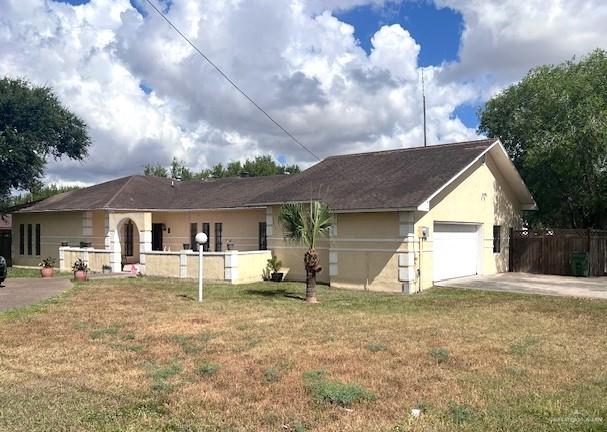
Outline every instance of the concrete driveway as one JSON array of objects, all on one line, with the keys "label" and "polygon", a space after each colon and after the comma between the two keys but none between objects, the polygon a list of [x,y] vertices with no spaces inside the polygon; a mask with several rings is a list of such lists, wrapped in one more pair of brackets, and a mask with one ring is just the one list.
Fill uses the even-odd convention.
[{"label": "concrete driveway", "polygon": [[13,308],[36,303],[57,295],[72,287],[70,280],[66,277],[56,277],[47,279],[37,278],[9,278],[4,282],[4,286],[0,288],[0,311],[4,311]]},{"label": "concrete driveway", "polygon": [[474,276],[452,279],[435,283],[436,286],[445,287],[468,288],[523,293],[550,295],[607,299],[607,277],[579,278],[575,277],[518,273],[513,272],[486,276]]}]

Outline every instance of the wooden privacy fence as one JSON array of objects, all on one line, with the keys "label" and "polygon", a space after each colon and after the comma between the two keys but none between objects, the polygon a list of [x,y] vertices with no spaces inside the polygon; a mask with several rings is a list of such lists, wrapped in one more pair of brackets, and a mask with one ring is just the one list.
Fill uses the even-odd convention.
[{"label": "wooden privacy fence", "polygon": [[589,276],[602,276],[607,274],[607,230],[579,229],[546,229],[544,230],[514,230],[510,237],[510,271],[562,275],[571,275],[571,252],[587,252],[589,256]]}]

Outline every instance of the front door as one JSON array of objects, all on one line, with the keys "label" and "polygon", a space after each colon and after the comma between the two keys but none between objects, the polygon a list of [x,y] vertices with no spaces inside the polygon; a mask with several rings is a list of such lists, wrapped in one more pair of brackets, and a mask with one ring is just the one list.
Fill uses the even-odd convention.
[{"label": "front door", "polygon": [[163,251],[163,223],[152,223],[152,251]]}]

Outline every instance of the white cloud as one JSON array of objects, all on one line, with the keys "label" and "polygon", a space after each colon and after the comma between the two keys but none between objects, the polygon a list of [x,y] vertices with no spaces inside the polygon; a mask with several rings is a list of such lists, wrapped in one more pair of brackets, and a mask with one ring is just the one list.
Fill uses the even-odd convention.
[{"label": "white cloud", "polygon": [[[90,156],[84,163],[52,162],[48,171],[50,179],[92,182],[141,171],[145,162],[167,162],[175,155],[198,169],[219,162],[268,152],[287,156],[287,161],[308,164],[314,160],[285,136],[208,65],[152,10],[144,19],[126,0],[93,0],[82,7],[40,0],[0,0],[0,73],[53,86],[64,103],[89,122],[94,143]],[[332,11],[370,3],[382,5],[384,1],[352,0],[269,0],[253,1],[174,0],[168,12],[170,19],[276,119],[321,157],[333,154],[421,144],[422,138],[418,58],[420,46],[400,24],[380,28],[372,38],[372,52],[368,55],[356,42],[353,26],[339,21]],[[466,23],[458,63],[427,68],[429,142],[442,142],[472,138],[476,134],[451,114],[462,103],[481,100],[508,82],[519,78],[530,66],[547,61],[559,61],[606,44],[599,24],[606,18],[605,6],[583,2],[553,2],[553,7],[541,2],[437,0],[442,6],[460,10]],[[147,96],[139,86],[142,81],[154,91]]]},{"label": "white cloud", "polygon": [[607,32],[604,31],[607,20],[607,3],[602,0],[527,0],[523,2],[518,0],[435,0],[437,4],[455,9],[462,13],[465,24],[460,50],[460,61],[445,70],[445,80],[469,79],[488,74],[493,82],[503,85],[519,79],[531,68],[543,64],[554,64],[569,60],[574,55],[580,57],[597,48],[607,48]]}]

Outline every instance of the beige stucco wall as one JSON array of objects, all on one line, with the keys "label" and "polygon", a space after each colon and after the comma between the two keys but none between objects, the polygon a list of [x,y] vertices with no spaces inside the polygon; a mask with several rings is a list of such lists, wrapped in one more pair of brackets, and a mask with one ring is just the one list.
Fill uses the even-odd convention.
[{"label": "beige stucco wall", "polygon": [[336,215],[336,233],[330,239],[331,285],[336,287],[401,292],[403,284],[399,281],[398,256],[397,251],[406,251],[406,245],[399,233],[399,212],[382,212],[380,213],[344,213]]},{"label": "beige stucco wall", "polygon": [[108,216],[106,211],[94,211],[91,212],[92,226],[92,235],[88,240],[91,244],[91,246],[97,249],[105,249],[105,238],[107,234],[107,228],[106,224]]},{"label": "beige stucco wall", "polygon": [[110,252],[102,249],[84,248],[76,248],[69,247],[60,249],[59,255],[63,254],[63,259],[60,259],[57,264],[61,271],[71,271],[76,260],[81,259],[86,262],[91,272],[101,272],[104,265],[110,265]]},{"label": "beige stucco wall", "polygon": [[[480,161],[469,170],[469,175],[445,190],[431,202],[430,211],[426,213],[416,212],[415,235],[419,234],[419,228],[424,227],[429,227],[429,238],[421,244],[422,254],[417,254],[417,258],[421,260],[419,288],[424,289],[433,286],[433,231],[435,222],[457,222],[474,223],[479,225],[482,245],[479,273],[486,274],[507,271],[508,259],[509,228],[519,229],[522,225],[519,204],[489,154],[484,162]],[[501,225],[501,253],[493,254],[493,225]],[[418,240],[415,247],[419,247]]]},{"label": "beige stucco wall", "polygon": [[272,255],[270,251],[266,251],[244,252],[238,255],[238,264],[236,277],[232,282],[236,284],[257,282],[263,280],[262,277],[263,271]]},{"label": "beige stucco wall", "polygon": [[180,275],[180,258],[178,253],[164,254],[154,253],[146,253],[146,275],[154,276],[173,277],[178,278]]},{"label": "beige stucco wall", "polygon": [[190,244],[190,223],[198,223],[198,231],[202,230],[202,223],[210,223],[209,251],[215,251],[215,223],[222,223],[222,251],[227,250],[226,241],[233,240],[235,250],[258,250],[259,222],[265,221],[265,209],[246,209],[244,210],[204,211],[188,212],[153,212],[152,223],[163,223],[167,226],[163,234],[163,245],[167,250],[178,251],[182,249],[183,244]]},{"label": "beige stucco wall", "polygon": [[[297,242],[286,240],[284,237],[283,229],[279,221],[280,206],[267,207],[266,221],[268,225],[268,247],[273,253],[282,263],[283,267],[282,271],[285,272],[285,279],[289,281],[305,281],[306,277],[304,265],[304,255],[307,249],[305,246]],[[317,250],[319,257],[322,270],[317,276],[317,283],[329,284],[330,280],[329,273],[329,243],[328,239],[322,239],[318,241]]]},{"label": "beige stucco wall", "polygon": [[[335,228],[330,236],[319,241],[317,248],[323,270],[317,276],[318,282],[341,288],[346,288],[401,292],[403,288],[399,276],[398,256],[397,251],[406,252],[406,245],[399,233],[400,232],[399,212],[365,213],[344,213],[335,215]],[[287,280],[304,281],[306,276],[303,259],[306,249],[303,245],[284,239],[283,230],[278,218],[280,206],[273,206],[267,218],[271,218],[272,234],[268,241],[269,248],[283,264]]]},{"label": "beige stucco wall", "polygon": [[[224,254],[219,254],[215,255],[211,253],[204,255],[203,260],[204,258],[203,266],[204,276],[205,280],[222,281],[225,279],[225,273]],[[197,254],[193,253],[187,255],[187,278],[197,278],[199,269],[199,258]]]},{"label": "beige stucco wall", "polygon": [[[59,266],[59,247],[63,241],[69,242],[69,244],[78,246],[81,241],[88,241],[88,236],[83,235],[82,223],[83,219],[83,212],[46,212],[42,213],[13,213],[12,242],[13,265],[37,266],[42,258],[50,256],[54,258]],[[41,224],[41,254],[38,256],[35,255],[35,224]],[[20,224],[25,224],[25,255],[19,255],[19,228]],[[32,224],[32,255],[27,255],[27,224]]]}]

